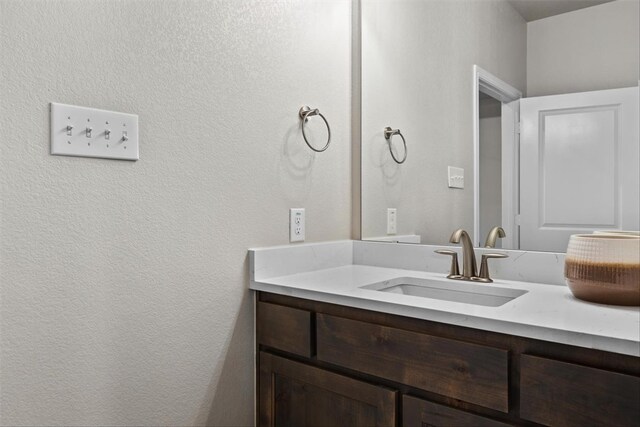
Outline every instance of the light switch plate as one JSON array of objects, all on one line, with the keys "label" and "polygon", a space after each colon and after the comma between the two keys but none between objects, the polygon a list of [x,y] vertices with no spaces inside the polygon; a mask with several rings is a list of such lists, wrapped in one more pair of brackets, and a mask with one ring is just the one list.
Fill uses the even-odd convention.
[{"label": "light switch plate", "polygon": [[456,167],[448,166],[448,188],[457,188],[464,189],[464,169]]},{"label": "light switch plate", "polygon": [[51,147],[51,155],[90,157],[110,159],[139,160],[138,117],[137,115],[57,103],[51,103],[50,107]]}]

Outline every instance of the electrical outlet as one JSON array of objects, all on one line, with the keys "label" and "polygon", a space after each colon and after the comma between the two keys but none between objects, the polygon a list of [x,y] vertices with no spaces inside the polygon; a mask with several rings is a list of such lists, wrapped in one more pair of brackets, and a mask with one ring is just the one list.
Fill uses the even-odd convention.
[{"label": "electrical outlet", "polygon": [[395,208],[388,208],[387,211],[387,234],[390,235],[396,234],[397,230],[397,209]]},{"label": "electrical outlet", "polygon": [[464,189],[464,169],[456,167],[448,166],[448,188],[455,188]]},{"label": "electrical outlet", "polygon": [[290,208],[290,242],[300,242],[305,240],[305,208]]}]

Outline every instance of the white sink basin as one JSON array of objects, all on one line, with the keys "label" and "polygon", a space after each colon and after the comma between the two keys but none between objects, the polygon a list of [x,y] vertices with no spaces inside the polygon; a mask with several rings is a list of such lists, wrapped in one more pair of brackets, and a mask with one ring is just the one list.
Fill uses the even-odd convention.
[{"label": "white sink basin", "polygon": [[493,284],[481,284],[449,279],[439,280],[408,277],[400,277],[364,286],[360,289],[365,289],[411,296],[456,302],[493,307],[498,307],[523,295],[528,291],[493,286]]}]

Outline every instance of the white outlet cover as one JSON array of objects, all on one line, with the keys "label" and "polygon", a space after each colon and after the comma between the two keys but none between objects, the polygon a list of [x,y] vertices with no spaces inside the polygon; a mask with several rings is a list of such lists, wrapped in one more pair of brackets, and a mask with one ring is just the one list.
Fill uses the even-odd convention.
[{"label": "white outlet cover", "polygon": [[464,189],[464,170],[463,168],[448,166],[448,188],[455,188]]},{"label": "white outlet cover", "polygon": [[290,242],[303,242],[305,239],[305,208],[291,208],[290,211],[290,219],[289,223],[290,227]]},{"label": "white outlet cover", "polygon": [[50,103],[50,119],[51,155],[102,158],[109,159],[132,160],[139,160],[138,115],[56,103]]},{"label": "white outlet cover", "polygon": [[397,233],[397,209],[395,208],[388,208],[387,211],[387,233],[388,235],[392,235]]}]

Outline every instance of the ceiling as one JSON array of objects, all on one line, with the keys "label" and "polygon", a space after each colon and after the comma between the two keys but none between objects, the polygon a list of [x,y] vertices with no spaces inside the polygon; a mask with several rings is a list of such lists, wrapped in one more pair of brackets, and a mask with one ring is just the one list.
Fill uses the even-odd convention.
[{"label": "ceiling", "polygon": [[614,0],[508,0],[510,4],[514,7],[527,22],[545,18],[552,16],[585,8],[609,2]]}]

